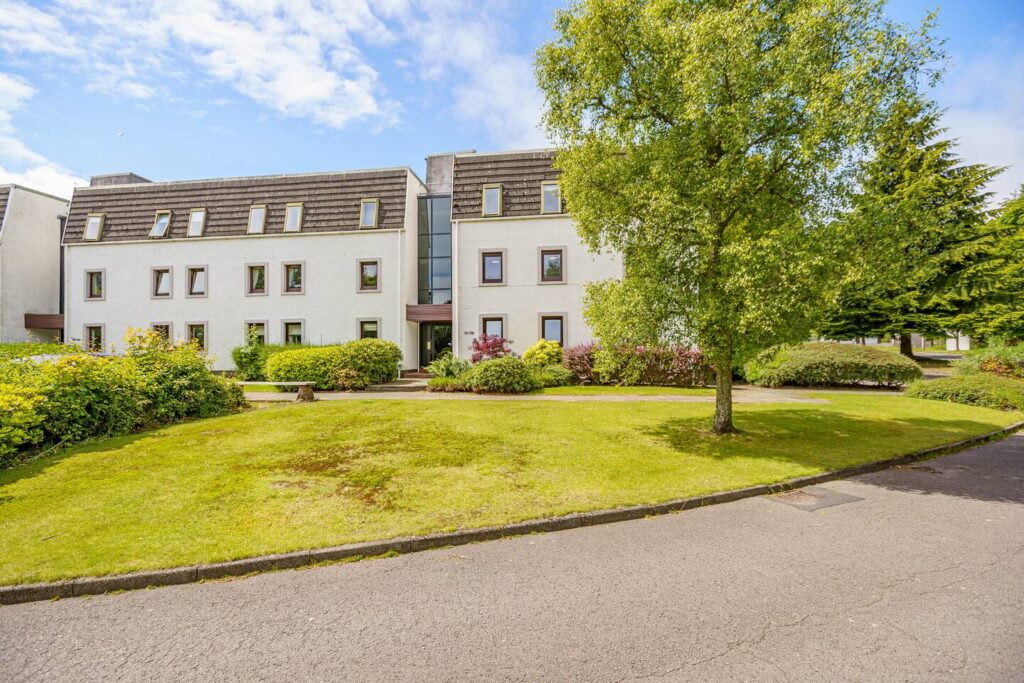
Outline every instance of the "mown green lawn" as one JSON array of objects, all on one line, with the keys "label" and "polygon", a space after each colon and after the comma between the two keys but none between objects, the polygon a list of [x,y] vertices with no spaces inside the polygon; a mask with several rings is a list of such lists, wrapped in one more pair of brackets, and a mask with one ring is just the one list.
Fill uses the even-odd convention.
[{"label": "mown green lawn", "polygon": [[511,522],[550,515],[656,501],[770,482],[882,458],[984,432],[1019,419],[1019,414],[878,394],[821,394],[829,403],[736,405],[736,420],[743,434],[722,438],[706,432],[712,409],[709,403],[604,403],[360,400],[279,406],[222,418],[204,420],[82,446],[0,472],[0,583],[7,584],[192,564],[357,541]]},{"label": "mown green lawn", "polygon": [[552,395],[587,396],[644,396],[667,395],[707,396],[715,396],[715,389],[711,387],[677,387],[639,386],[573,385],[558,387],[546,388],[534,393]]}]

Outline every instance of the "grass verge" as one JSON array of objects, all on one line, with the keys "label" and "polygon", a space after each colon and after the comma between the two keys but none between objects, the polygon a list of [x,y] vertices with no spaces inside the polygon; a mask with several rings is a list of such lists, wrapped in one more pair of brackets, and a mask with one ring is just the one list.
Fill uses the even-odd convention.
[{"label": "grass verge", "polygon": [[654,502],[776,481],[881,459],[983,433],[1015,422],[1021,414],[878,394],[821,394],[828,404],[737,404],[735,420],[744,433],[723,438],[706,432],[713,406],[703,403],[592,403],[358,400],[284,406],[185,424],[84,445],[0,473],[0,585],[178,566],[375,539],[500,524],[572,512]]},{"label": "grass verge", "polygon": [[592,385],[580,386],[579,385],[546,388],[534,393],[538,394],[575,396],[655,396],[660,395],[715,396],[715,389],[706,387],[672,387],[650,386],[620,386]]}]

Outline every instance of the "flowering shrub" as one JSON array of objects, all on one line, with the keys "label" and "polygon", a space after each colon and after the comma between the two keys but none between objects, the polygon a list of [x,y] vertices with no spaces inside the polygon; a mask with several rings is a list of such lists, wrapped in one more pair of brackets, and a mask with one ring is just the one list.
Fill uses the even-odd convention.
[{"label": "flowering shrub", "polygon": [[537,366],[560,365],[563,359],[563,350],[558,342],[541,339],[526,350],[523,355],[523,359],[528,365]]},{"label": "flowering shrub", "polygon": [[597,349],[594,353],[593,373],[601,383],[627,385],[700,386],[711,383],[713,376],[713,369],[701,351],[681,346],[666,347],[637,345]]},{"label": "flowering shrub", "polygon": [[510,346],[511,341],[497,335],[483,334],[472,340],[471,345],[472,356],[471,357],[473,363],[478,363],[484,360],[499,358],[513,355]]},{"label": "flowering shrub", "polygon": [[582,385],[591,384],[596,382],[594,370],[595,356],[598,346],[592,342],[566,347],[563,352],[563,364],[571,373],[573,383]]}]

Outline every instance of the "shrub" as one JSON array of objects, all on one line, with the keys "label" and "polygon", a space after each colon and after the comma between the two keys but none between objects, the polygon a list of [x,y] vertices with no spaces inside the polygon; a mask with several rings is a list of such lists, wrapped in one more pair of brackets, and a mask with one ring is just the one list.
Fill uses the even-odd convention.
[{"label": "shrub", "polygon": [[540,367],[530,366],[536,383],[541,388],[564,386],[571,384],[573,380],[573,373],[567,368],[561,365],[548,365]]},{"label": "shrub", "polygon": [[0,384],[0,468],[6,467],[14,461],[14,457],[19,448],[40,442],[43,434],[41,427],[43,416],[38,409],[44,399],[35,389],[9,384]]},{"label": "shrub", "polygon": [[427,384],[427,391],[434,392],[458,392],[471,391],[463,377],[449,377],[437,376],[431,378]]},{"label": "shrub", "polygon": [[584,385],[596,382],[594,369],[595,363],[595,355],[599,347],[593,343],[586,343],[567,347],[563,350],[563,364],[571,373],[573,383]]},{"label": "shrub", "polygon": [[540,367],[555,365],[560,365],[563,360],[563,350],[558,342],[541,339],[526,350],[523,355],[523,359],[528,365]]},{"label": "shrub", "polygon": [[1024,382],[1018,380],[986,374],[974,374],[972,375],[959,375],[927,381],[918,381],[910,385],[906,392],[907,396],[917,398],[948,401],[958,403],[1007,410],[1024,410]]},{"label": "shrub", "polygon": [[658,346],[639,345],[603,348],[594,351],[594,375],[601,383],[627,385],[686,386],[701,386],[712,382],[713,369],[701,351],[681,346]]},{"label": "shrub", "polygon": [[342,367],[354,370],[364,375],[371,384],[380,384],[392,381],[398,377],[400,364],[402,359],[402,352],[397,344],[387,340],[367,338],[345,343],[339,347]]},{"label": "shrub", "polygon": [[540,387],[530,368],[521,359],[511,356],[506,356],[483,361],[474,366],[465,376],[464,380],[466,385],[473,391],[477,393],[501,393],[514,394],[530,392]]},{"label": "shrub", "polygon": [[426,366],[426,370],[433,378],[453,378],[461,376],[471,368],[471,363],[464,359],[456,358],[450,350],[446,350],[439,355],[433,362]]},{"label": "shrub", "polygon": [[280,352],[309,348],[320,348],[293,344],[260,344],[257,336],[252,334],[246,344],[234,348],[231,353],[236,369],[236,377],[243,381],[263,381],[268,379],[266,373],[266,363],[268,358]]},{"label": "shrub", "polygon": [[316,382],[314,388],[320,390],[330,390],[335,388],[338,371],[344,368],[340,346],[328,346],[324,347],[306,347],[278,352],[267,358],[265,366],[267,380],[281,382],[308,381]]},{"label": "shrub", "polygon": [[6,343],[0,344],[0,360],[29,357],[43,355],[65,355],[83,352],[81,348],[75,345],[54,343],[26,342]]},{"label": "shrub", "polygon": [[922,378],[921,369],[915,362],[903,356],[856,344],[843,344],[832,342],[817,342],[793,346],[776,346],[763,352],[745,366],[745,375],[748,381],[758,386],[775,387],[786,385],[815,386],[835,386],[871,383],[887,387],[894,387]]},{"label": "shrub", "polygon": [[513,355],[510,347],[511,341],[497,335],[482,334],[478,337],[473,339],[471,343],[471,349],[472,353],[471,358],[473,363],[478,363],[484,360],[493,359]]},{"label": "shrub", "polygon": [[982,349],[972,350],[966,353],[962,359],[953,363],[956,373],[964,375],[983,372],[1006,377],[1024,378],[1024,345],[1011,346],[993,345]]},{"label": "shrub", "polygon": [[342,368],[337,371],[335,378],[335,382],[336,388],[342,391],[358,391],[366,389],[369,384],[367,377],[356,370],[349,368]]}]

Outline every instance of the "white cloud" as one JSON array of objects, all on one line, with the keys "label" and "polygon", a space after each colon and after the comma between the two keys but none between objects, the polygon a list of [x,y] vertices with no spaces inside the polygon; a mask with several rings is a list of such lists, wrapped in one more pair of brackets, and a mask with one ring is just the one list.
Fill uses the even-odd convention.
[{"label": "white cloud", "polygon": [[1009,42],[997,41],[984,54],[954,67],[950,81],[939,91],[939,100],[948,109],[943,121],[952,136],[959,138],[958,154],[967,162],[1010,167],[993,182],[989,189],[996,194],[996,201],[1008,198],[1024,183],[1024,96],[1024,50]]},{"label": "white cloud", "polygon": [[22,52],[68,56],[81,54],[74,38],[69,35],[58,18],[29,5],[21,0],[0,0],[0,50],[15,53]]}]

